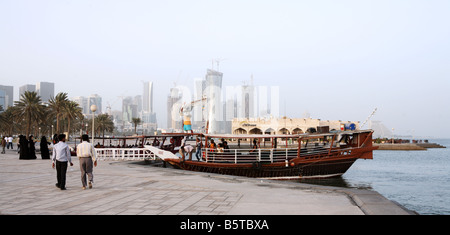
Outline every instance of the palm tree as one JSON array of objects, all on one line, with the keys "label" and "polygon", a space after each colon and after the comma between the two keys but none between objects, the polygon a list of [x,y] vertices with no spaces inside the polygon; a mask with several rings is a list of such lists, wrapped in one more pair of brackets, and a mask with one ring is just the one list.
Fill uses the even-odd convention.
[{"label": "palm tree", "polygon": [[134,125],[135,130],[135,134],[137,134],[137,130],[136,132],[137,128],[137,125],[141,124],[142,120],[139,118],[132,118],[132,122]]},{"label": "palm tree", "polygon": [[79,118],[81,119],[83,117],[82,110],[78,103],[74,101],[68,100],[66,104],[63,108],[62,112],[64,117],[68,120],[68,130],[67,128],[68,135],[67,139],[69,139],[70,133],[71,127],[70,129],[71,124],[71,120]]},{"label": "palm tree", "polygon": [[101,114],[95,117],[95,129],[99,134],[101,131],[104,138],[105,131],[109,132],[113,132],[114,130],[114,125],[113,121],[109,115],[107,114]]},{"label": "palm tree", "polygon": [[19,101],[15,101],[15,105],[17,108],[15,111],[15,115],[20,118],[25,118],[27,123],[26,134],[26,136],[29,136],[31,127],[31,125],[33,121],[37,123],[43,116],[43,113],[46,107],[42,104],[41,103],[41,99],[36,92],[25,91],[21,96],[20,100]]},{"label": "palm tree", "polygon": [[56,133],[59,133],[60,129],[59,128],[59,121],[61,116],[62,116],[64,108],[68,102],[69,101],[68,98],[67,93],[65,93],[59,92],[55,97],[51,97],[48,102],[48,107],[49,107],[52,114],[56,116]]},{"label": "palm tree", "polygon": [[9,106],[5,111],[0,113],[0,133],[4,133],[10,136],[11,135],[13,134],[14,129],[17,129],[18,125],[16,125],[17,123],[15,113],[17,113],[17,107],[15,106]]}]

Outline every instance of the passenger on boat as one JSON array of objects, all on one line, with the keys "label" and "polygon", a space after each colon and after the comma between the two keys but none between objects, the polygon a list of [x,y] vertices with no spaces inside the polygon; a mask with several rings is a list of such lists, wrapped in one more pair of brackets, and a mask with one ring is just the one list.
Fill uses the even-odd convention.
[{"label": "passenger on boat", "polygon": [[252,150],[249,152],[255,152],[258,148],[257,140],[255,138],[253,141]]},{"label": "passenger on boat", "polygon": [[159,140],[155,137],[154,142],[153,140],[152,146],[159,146],[160,144]]},{"label": "passenger on boat", "polygon": [[219,153],[223,153],[224,151],[224,147],[222,143],[219,143],[217,148],[217,152]]},{"label": "passenger on boat", "polygon": [[201,157],[201,153],[202,143],[199,137],[197,137],[196,140],[196,153],[195,155],[197,159],[197,161],[200,161]]},{"label": "passenger on boat", "polygon": [[254,152],[258,149],[257,145],[253,145],[252,150],[248,151],[250,152]]},{"label": "passenger on boat", "polygon": [[210,150],[208,151],[213,152],[214,152],[216,147],[216,145],[213,139],[211,139],[210,142],[210,147],[209,145]]},{"label": "passenger on boat", "polygon": [[183,144],[180,148],[179,152],[182,158],[183,159],[180,161],[184,162],[185,160],[186,154],[190,155],[189,156],[188,160],[191,161],[192,161],[192,154],[194,147],[189,144],[185,145],[183,142]]},{"label": "passenger on boat", "polygon": [[228,152],[229,148],[227,141],[223,138],[221,140],[223,147],[224,151],[227,152]]},{"label": "passenger on boat", "polygon": [[191,145],[189,144],[184,147],[185,152],[189,155],[189,159],[187,160],[192,161],[192,153],[194,149],[195,148]]},{"label": "passenger on boat", "polygon": [[252,148],[255,149],[257,148],[257,140],[256,137],[253,141],[253,145]]}]

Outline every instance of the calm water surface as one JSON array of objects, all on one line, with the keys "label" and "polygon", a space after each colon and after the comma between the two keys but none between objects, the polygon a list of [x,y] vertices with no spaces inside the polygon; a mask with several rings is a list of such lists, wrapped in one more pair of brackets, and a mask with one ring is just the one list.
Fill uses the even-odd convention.
[{"label": "calm water surface", "polygon": [[355,188],[373,189],[389,199],[397,202],[409,209],[415,211],[420,214],[435,214],[450,215],[450,139],[429,140],[447,147],[448,148],[430,149],[426,151],[374,151],[374,160],[365,160],[359,159],[355,163],[341,178],[321,180],[315,180],[301,181],[304,183],[308,183]]}]

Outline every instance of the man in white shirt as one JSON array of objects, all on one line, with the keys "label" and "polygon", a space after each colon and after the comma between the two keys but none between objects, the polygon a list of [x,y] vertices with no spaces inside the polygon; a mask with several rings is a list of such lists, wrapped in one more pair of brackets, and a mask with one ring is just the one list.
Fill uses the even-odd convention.
[{"label": "man in white shirt", "polygon": [[77,157],[79,158],[80,164],[81,175],[82,187],[83,190],[86,189],[86,175],[88,176],[89,182],[89,188],[92,188],[93,178],[93,165],[97,167],[96,153],[93,145],[89,143],[89,139],[88,135],[82,135],[82,143],[78,144],[77,147]]},{"label": "man in white shirt", "polygon": [[8,150],[9,148],[10,146],[12,151],[13,147],[13,143],[12,145],[13,137],[11,136],[9,137],[8,138],[8,144],[7,142],[8,146]]},{"label": "man in white shirt", "polygon": [[66,175],[68,164],[69,161],[71,167],[73,164],[71,161],[71,154],[69,146],[65,143],[65,134],[61,134],[57,137],[60,141],[53,147],[52,160],[52,168],[55,168],[55,161],[56,163],[57,177],[57,181],[56,186],[62,190],[66,190],[65,186],[66,182]]}]

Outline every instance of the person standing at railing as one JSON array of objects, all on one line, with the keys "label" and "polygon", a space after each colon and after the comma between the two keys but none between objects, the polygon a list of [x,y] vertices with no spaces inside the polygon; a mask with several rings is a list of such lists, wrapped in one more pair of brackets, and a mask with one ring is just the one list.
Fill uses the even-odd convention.
[{"label": "person standing at railing", "polygon": [[224,152],[229,152],[229,148],[228,143],[223,137],[221,140]]},{"label": "person standing at railing", "polygon": [[97,166],[96,152],[93,145],[89,143],[89,139],[88,135],[84,134],[83,136],[82,134],[82,143],[78,144],[77,147],[77,157],[79,158],[81,175],[82,187],[83,191],[85,188],[86,190],[87,182],[86,176],[88,176],[89,184],[89,188],[92,188],[93,180],[93,166]]},{"label": "person standing at railing", "polygon": [[210,147],[209,145],[210,151],[210,152],[214,152],[216,147],[216,145],[213,139],[211,139],[210,142]]},{"label": "person standing at railing", "polygon": [[219,153],[223,153],[224,152],[224,148],[223,143],[219,143],[217,148],[217,152]]},{"label": "person standing at railing", "polygon": [[201,153],[202,143],[199,137],[197,137],[196,140],[196,151],[195,155],[197,159],[197,161],[200,161],[201,157]]}]

